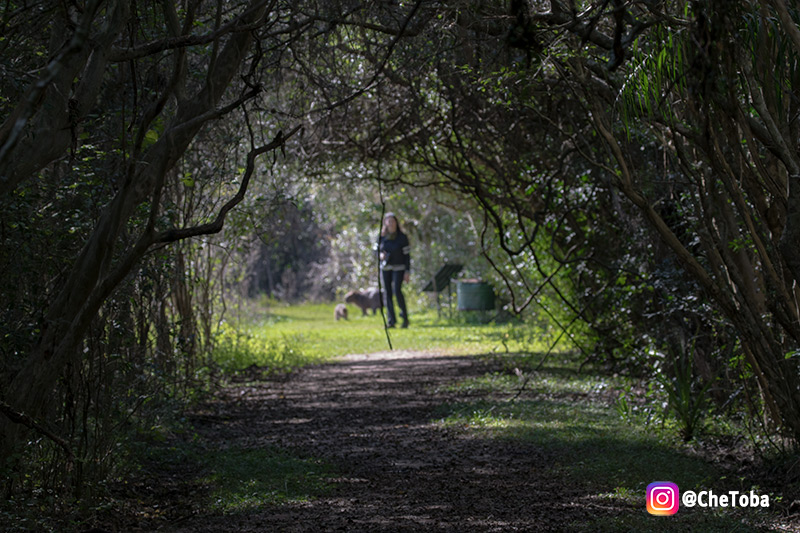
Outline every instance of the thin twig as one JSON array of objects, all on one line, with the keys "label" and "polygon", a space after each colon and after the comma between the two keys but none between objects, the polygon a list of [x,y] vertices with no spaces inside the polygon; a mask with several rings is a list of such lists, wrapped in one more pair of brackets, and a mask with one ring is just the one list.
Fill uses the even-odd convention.
[{"label": "thin twig", "polygon": [[382,169],[381,165],[382,151],[380,146],[382,138],[382,129],[380,113],[381,107],[381,95],[380,86],[378,86],[377,94],[378,108],[378,137],[379,147],[376,159],[376,169],[381,205],[381,215],[379,221],[379,228],[377,242],[376,258],[378,263],[378,285],[381,305],[380,307],[384,330],[390,351],[393,350],[390,334],[384,311],[384,302],[382,286],[382,273],[380,267],[380,240],[382,232],[386,206],[383,194],[383,188],[381,178]]},{"label": "thin twig", "polygon": [[74,464],[75,458],[74,454],[66,440],[47,429],[44,425],[25,413],[18,411],[2,400],[0,400],[0,411],[10,420],[15,423],[24,425],[48,438],[62,448],[67,456],[67,465],[69,471]]}]

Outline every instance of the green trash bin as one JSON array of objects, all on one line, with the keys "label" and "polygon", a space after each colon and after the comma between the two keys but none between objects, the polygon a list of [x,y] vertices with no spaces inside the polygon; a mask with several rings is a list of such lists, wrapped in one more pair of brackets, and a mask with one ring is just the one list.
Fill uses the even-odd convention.
[{"label": "green trash bin", "polygon": [[477,280],[459,280],[457,283],[457,307],[459,311],[482,311],[493,310],[495,307],[495,295],[492,286],[485,282]]}]

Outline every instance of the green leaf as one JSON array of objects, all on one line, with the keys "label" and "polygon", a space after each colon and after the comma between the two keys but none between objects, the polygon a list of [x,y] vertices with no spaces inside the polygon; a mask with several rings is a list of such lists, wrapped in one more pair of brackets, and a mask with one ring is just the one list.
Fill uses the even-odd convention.
[{"label": "green leaf", "polygon": [[146,148],[157,142],[159,138],[158,132],[153,129],[147,131],[144,137],[143,148]]}]

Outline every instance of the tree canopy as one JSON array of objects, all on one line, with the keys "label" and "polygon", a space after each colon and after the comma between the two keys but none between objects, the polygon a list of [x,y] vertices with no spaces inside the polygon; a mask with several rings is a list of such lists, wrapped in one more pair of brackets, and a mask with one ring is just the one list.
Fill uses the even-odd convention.
[{"label": "tree canopy", "polygon": [[[753,387],[772,431],[795,441],[800,437],[800,305],[800,164],[797,96],[800,11],[783,0],[677,0],[361,2],[254,0],[247,2],[31,2],[14,0],[0,7],[0,218],[3,336],[0,340],[0,444],[9,471],[25,468],[22,447],[26,433],[45,434],[71,461],[111,445],[100,435],[139,415],[152,391],[190,391],[202,377],[223,292],[248,274],[235,261],[267,261],[266,272],[252,287],[283,287],[285,296],[311,290],[291,264],[301,260],[317,278],[362,281],[370,274],[371,229],[387,195],[407,210],[415,237],[435,252],[419,260],[431,269],[444,258],[482,256],[514,313],[545,313],[588,359],[649,376],[677,375],[686,364],[704,381],[725,377],[729,387]],[[315,284],[318,295],[333,293],[331,280]],[[62,473],[80,485],[80,473],[67,464]]]}]

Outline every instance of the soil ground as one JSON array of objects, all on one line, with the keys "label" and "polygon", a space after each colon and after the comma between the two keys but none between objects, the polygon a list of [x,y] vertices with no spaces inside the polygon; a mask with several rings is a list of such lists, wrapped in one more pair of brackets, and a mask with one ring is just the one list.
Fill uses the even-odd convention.
[{"label": "soil ground", "polygon": [[340,474],[331,495],[309,501],[260,509],[240,516],[207,515],[201,511],[171,526],[162,525],[158,531],[209,532],[430,531],[564,531],[565,520],[573,521],[602,512],[618,512],[624,509],[582,507],[575,504],[580,495],[548,473],[548,456],[521,442],[477,439],[462,431],[445,429],[435,423],[436,408],[456,398],[441,389],[454,381],[485,374],[488,365],[474,358],[444,356],[437,353],[393,352],[349,356],[337,363],[306,368],[285,379],[233,387],[192,421],[202,440],[224,441],[231,447],[279,446],[308,456],[324,458]]},{"label": "soil ground", "polygon": [[191,418],[198,440],[222,448],[250,449],[262,447],[279,447],[307,457],[323,458],[336,471],[331,492],[309,501],[262,506],[250,512],[226,515],[209,509],[182,507],[176,500],[190,497],[185,486],[172,494],[167,483],[156,490],[163,519],[157,521],[145,520],[131,531],[214,532],[417,532],[568,531],[604,516],[644,512],[643,508],[618,500],[588,501],[578,486],[572,487],[548,467],[555,459],[533,445],[514,440],[481,438],[462,428],[447,428],[436,422],[443,404],[465,399],[445,389],[448,384],[491,371],[490,364],[477,358],[448,356],[431,352],[391,352],[349,356],[336,363],[305,368],[283,377],[230,387]]}]

